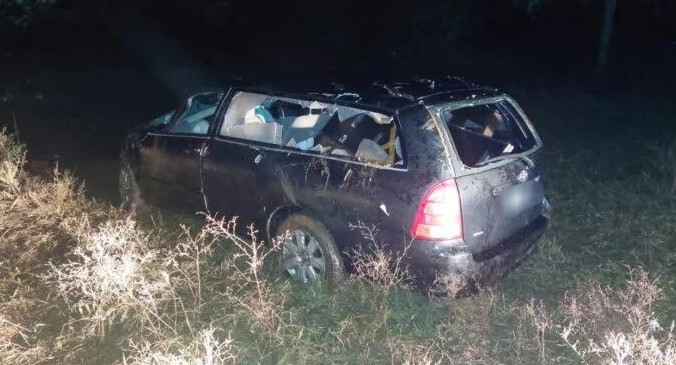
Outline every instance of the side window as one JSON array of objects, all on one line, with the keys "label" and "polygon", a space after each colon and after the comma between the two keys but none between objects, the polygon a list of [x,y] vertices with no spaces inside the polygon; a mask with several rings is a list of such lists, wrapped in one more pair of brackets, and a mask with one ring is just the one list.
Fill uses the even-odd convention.
[{"label": "side window", "polygon": [[220,101],[225,94],[221,92],[211,92],[196,95],[190,98],[174,113],[174,117],[177,118],[172,127],[170,128],[169,133],[186,133],[203,135],[207,134],[212,120]]},{"label": "side window", "polygon": [[234,96],[224,118],[219,135],[237,138],[305,151],[310,151],[333,156],[386,166],[403,166],[403,159],[400,138],[392,117],[376,112],[311,100],[292,99],[261,94],[238,92]]}]

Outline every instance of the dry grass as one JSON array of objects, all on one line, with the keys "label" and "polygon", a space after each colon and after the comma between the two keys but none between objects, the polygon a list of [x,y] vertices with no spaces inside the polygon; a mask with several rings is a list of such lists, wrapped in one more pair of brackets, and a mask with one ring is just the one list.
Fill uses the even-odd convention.
[{"label": "dry grass", "polygon": [[[0,155],[3,159],[0,174],[0,313],[0,364],[46,363],[217,365],[235,363],[259,363],[490,364],[520,363],[653,364],[675,364],[674,327],[656,316],[656,304],[664,300],[664,292],[645,270],[631,269],[623,285],[603,286],[597,281],[583,281],[560,297],[506,299],[502,289],[483,289],[478,295],[459,301],[426,298],[406,290],[412,284],[405,263],[406,251],[393,253],[378,238],[378,229],[358,222],[353,228],[361,231],[365,244],[352,253],[356,269],[352,279],[339,288],[297,287],[266,272],[275,267],[280,239],[268,245],[257,239],[257,232],[250,226],[247,238],[235,234],[236,221],[207,216],[195,227],[172,227],[147,225],[112,208],[90,203],[70,175],[55,171],[51,179],[36,179],[23,172],[24,150],[0,133]],[[565,245],[548,236],[545,247],[551,254],[541,255],[548,269],[572,263]]]},{"label": "dry grass", "polygon": [[561,338],[577,355],[583,363],[618,364],[648,364],[663,365],[676,363],[676,342],[673,336],[674,322],[664,328],[657,319],[654,310],[655,302],[662,299],[662,292],[655,280],[651,280],[648,273],[641,269],[631,269],[625,289],[618,291],[592,282],[573,292],[568,293],[561,307],[563,318],[556,328]]},{"label": "dry grass", "polygon": [[257,233],[252,225],[248,227],[249,239],[240,237],[235,233],[236,227],[236,218],[228,220],[206,216],[206,224],[202,230],[217,239],[226,241],[233,246],[234,251],[231,257],[222,263],[233,270],[229,271],[235,275],[233,282],[237,285],[236,291],[240,295],[235,295],[231,298],[237,305],[238,310],[244,313],[263,329],[269,343],[273,346],[281,330],[283,306],[285,299],[283,295],[272,291],[269,280],[263,275],[262,271],[266,262],[270,256],[279,250],[283,237],[276,239],[269,248],[257,238]]},{"label": "dry grass", "polygon": [[186,344],[178,342],[168,341],[161,343],[153,343],[146,341],[139,343],[131,342],[129,354],[124,357],[122,363],[126,365],[215,365],[236,364],[236,358],[231,338],[227,337],[223,340],[218,339],[215,335],[216,329],[212,327],[208,327],[198,333],[196,337],[190,343]]},{"label": "dry grass", "polygon": [[138,229],[134,221],[128,218],[124,220],[106,222],[97,228],[86,227],[79,243],[72,253],[72,258],[67,262],[56,265],[52,264],[52,269],[45,278],[54,283],[57,291],[64,298],[73,312],[79,314],[74,320],[82,323],[81,327],[85,334],[93,336],[104,335],[106,330],[112,323],[134,316],[140,316],[143,322],[158,331],[161,327],[172,328],[163,316],[166,302],[176,298],[171,284],[170,271],[173,267],[165,264],[164,260],[159,251],[148,247],[149,238]]},{"label": "dry grass", "polygon": [[10,136],[0,133],[0,202],[3,212],[0,216],[0,256],[5,263],[4,267],[6,271],[14,267],[26,268],[44,264],[55,251],[65,251],[68,245],[74,245],[73,234],[81,229],[80,224],[86,223],[88,219],[97,219],[111,215],[113,211],[104,207],[93,208],[93,204],[84,198],[81,189],[70,174],[59,171],[58,167],[54,167],[52,178],[46,181],[26,174],[23,169],[25,162],[25,149],[14,142]]},{"label": "dry grass", "polygon": [[378,230],[376,226],[369,226],[360,221],[355,224],[350,223],[349,227],[353,230],[359,231],[364,242],[351,252],[351,260],[353,264],[355,277],[378,283],[384,291],[397,287],[406,289],[411,287],[412,280],[407,267],[405,261],[410,245],[406,245],[403,250],[396,252],[387,249],[386,245],[378,240]]},{"label": "dry grass", "polygon": [[5,133],[5,129],[0,132],[0,183],[3,197],[14,197],[19,194],[21,187],[21,181],[26,153],[25,149],[19,144],[13,143],[12,136]]},{"label": "dry grass", "polygon": [[44,348],[32,345],[31,330],[20,325],[12,322],[4,315],[0,315],[0,354],[2,354],[2,359],[0,362],[4,364],[23,364],[34,363],[45,356]]}]

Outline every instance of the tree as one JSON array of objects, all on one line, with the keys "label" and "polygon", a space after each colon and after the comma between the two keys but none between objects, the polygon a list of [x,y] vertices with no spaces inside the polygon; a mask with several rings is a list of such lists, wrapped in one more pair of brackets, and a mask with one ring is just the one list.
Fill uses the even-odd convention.
[{"label": "tree", "polygon": [[614,26],[616,7],[616,0],[605,0],[603,22],[599,41],[598,56],[598,66],[603,68],[607,65],[609,56]]},{"label": "tree", "polygon": [[49,6],[56,2],[56,0],[0,0],[0,27],[11,27],[26,28],[33,23],[37,14]]}]

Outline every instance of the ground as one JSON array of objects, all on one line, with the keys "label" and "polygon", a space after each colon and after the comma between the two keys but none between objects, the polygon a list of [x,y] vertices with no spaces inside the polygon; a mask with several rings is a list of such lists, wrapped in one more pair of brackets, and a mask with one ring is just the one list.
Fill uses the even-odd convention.
[{"label": "ground", "polygon": [[[676,85],[658,82],[670,74],[658,67],[567,72],[540,69],[537,62],[524,63],[504,59],[498,64],[485,60],[476,64],[474,79],[501,87],[521,103],[543,138],[546,148],[546,184],[554,209],[552,223],[533,256],[501,282],[471,298],[455,301],[427,298],[419,294],[395,288],[383,290],[377,284],[355,280],[336,290],[324,288],[291,288],[285,282],[267,281],[265,289],[245,270],[247,290],[238,291],[211,276],[230,272],[228,255],[242,248],[218,244],[202,263],[207,277],[203,290],[214,296],[204,300],[190,283],[181,282],[173,292],[177,297],[196,299],[183,314],[208,330],[208,322],[220,327],[215,336],[218,341],[234,340],[234,355],[244,362],[297,363],[420,363],[424,360],[465,363],[578,363],[586,359],[591,363],[609,363],[580,351],[590,338],[601,344],[614,333],[639,334],[615,312],[599,312],[599,318],[617,318],[582,328],[579,347],[574,347],[563,334],[571,323],[570,298],[576,298],[580,308],[594,308],[594,302],[623,303],[624,298],[642,308],[642,300],[661,287],[661,300],[650,301],[640,323],[659,323],[665,330],[676,317],[676,143],[674,130]],[[47,67],[44,62],[23,63],[5,55],[3,73],[0,123],[19,134],[19,139],[28,146],[29,168],[40,175],[56,161],[85,184],[87,199],[116,205],[117,147],[125,127],[153,118],[172,106],[180,85],[169,86],[156,67],[140,61],[118,62],[108,67],[97,65]],[[79,363],[113,363],[121,361],[117,343],[129,350],[128,337],[152,339],[143,326],[148,323],[155,325],[149,333],[156,334],[166,330],[152,315],[132,306],[132,315],[115,317],[103,336],[93,332],[91,338],[70,337],[67,326],[52,340],[58,324],[46,323],[53,331],[31,328],[56,357],[53,364],[65,359]],[[204,220],[154,211],[138,224],[145,230],[160,229],[167,242],[183,242],[177,224],[183,222],[198,230]],[[78,314],[67,307],[77,301],[77,289],[56,291],[68,299],[63,302],[50,295],[48,309],[76,329]],[[209,340],[208,333],[190,328],[191,339]],[[2,284],[21,293],[22,284],[7,281]],[[17,296],[2,294],[3,309]],[[44,300],[28,290],[25,298]],[[260,306],[255,314],[244,310],[252,305]],[[673,350],[673,339],[662,351]],[[94,225],[88,237],[101,230]],[[203,351],[198,342],[192,354]],[[177,348],[165,345],[166,354]],[[65,356],[64,349],[79,349]],[[666,332],[654,332],[659,339]],[[193,74],[189,67],[181,72]],[[30,321],[26,313],[19,318]]]}]

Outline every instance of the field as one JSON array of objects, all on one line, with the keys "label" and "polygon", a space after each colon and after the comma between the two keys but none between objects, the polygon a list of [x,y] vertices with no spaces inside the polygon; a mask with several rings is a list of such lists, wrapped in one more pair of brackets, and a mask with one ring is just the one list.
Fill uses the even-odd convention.
[{"label": "field", "polygon": [[[201,216],[184,216],[153,210],[131,217],[107,204],[93,201],[69,173],[56,170],[48,177],[30,175],[25,168],[25,149],[6,133],[0,137],[0,364],[248,364],[676,364],[676,341],[673,337],[676,303],[676,139],[668,134],[676,114],[670,99],[632,93],[586,94],[576,89],[530,92],[513,87],[512,91],[535,120],[547,146],[547,187],[554,209],[552,224],[539,244],[539,250],[502,282],[466,299],[429,298],[406,289],[407,279],[402,272],[379,271],[375,278],[352,277],[339,287],[297,287],[272,275],[276,252],[258,239],[243,239],[232,235],[234,222]],[[394,262],[381,257],[362,256],[363,268],[394,266]]]}]

